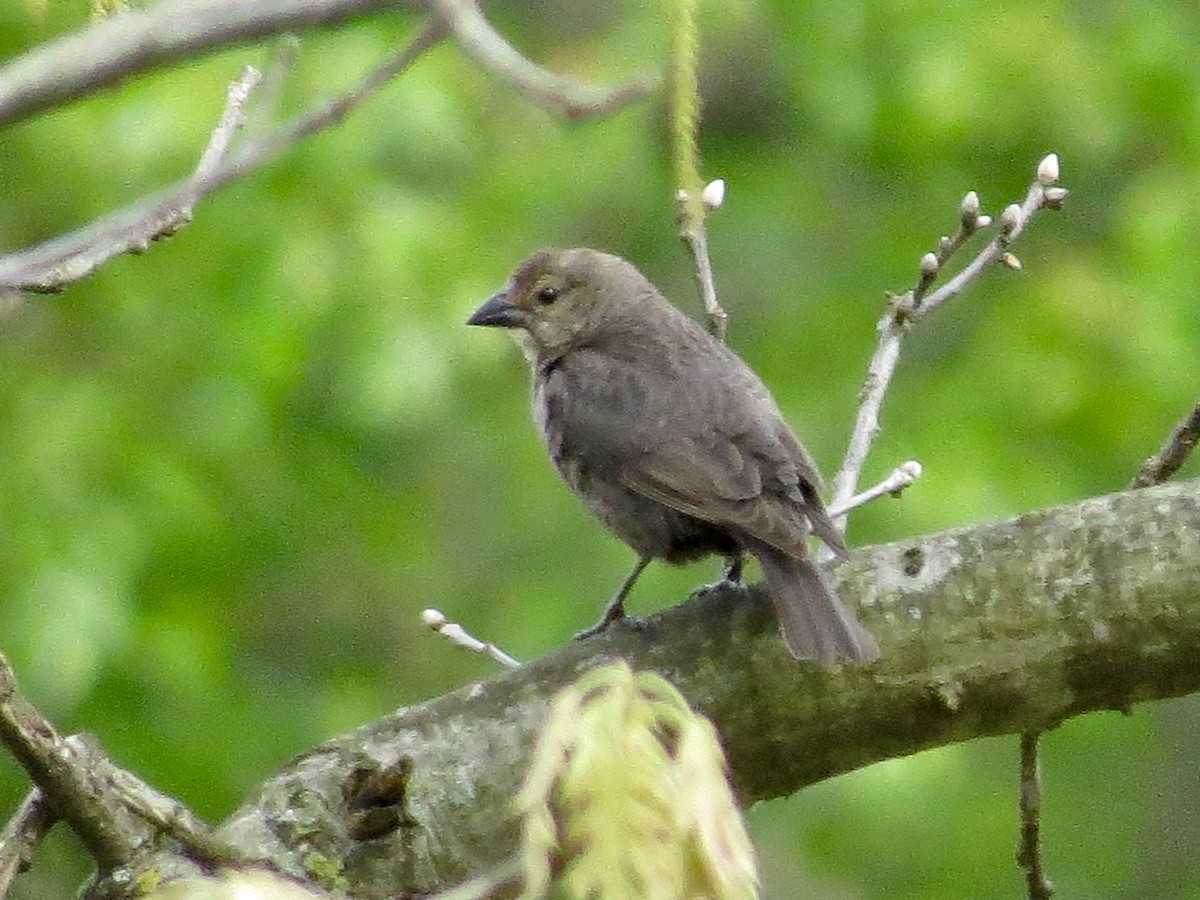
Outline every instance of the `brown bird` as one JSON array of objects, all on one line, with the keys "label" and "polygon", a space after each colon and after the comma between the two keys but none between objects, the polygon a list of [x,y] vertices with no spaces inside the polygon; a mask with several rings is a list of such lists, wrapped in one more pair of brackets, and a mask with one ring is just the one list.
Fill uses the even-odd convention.
[{"label": "brown bird", "polygon": [[516,269],[504,289],[482,304],[467,324],[522,329],[533,372],[533,414],[555,465],[569,487],[602,523],[639,554],[639,561],[607,607],[601,620],[581,638],[600,631],[624,614],[624,599],[643,570],[653,558],[679,565],[713,553],[729,559],[728,578],[740,578],[742,553],[751,553],[761,564],[785,643],[795,658],[868,663],[880,656],[874,640],[832,592],[809,557],[807,541],[811,530],[841,559],[848,553],[818,494],[822,483],[814,462],[786,425],[768,389],[740,358],[673,305],[628,261],[592,249],[540,250]]}]

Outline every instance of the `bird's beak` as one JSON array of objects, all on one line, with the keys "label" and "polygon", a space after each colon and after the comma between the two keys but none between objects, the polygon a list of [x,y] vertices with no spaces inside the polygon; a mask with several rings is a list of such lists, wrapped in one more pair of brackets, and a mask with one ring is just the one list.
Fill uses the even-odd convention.
[{"label": "bird's beak", "polygon": [[505,290],[495,294],[476,310],[467,321],[467,325],[480,326],[509,327],[519,327],[525,324],[525,318],[523,312],[510,302]]}]

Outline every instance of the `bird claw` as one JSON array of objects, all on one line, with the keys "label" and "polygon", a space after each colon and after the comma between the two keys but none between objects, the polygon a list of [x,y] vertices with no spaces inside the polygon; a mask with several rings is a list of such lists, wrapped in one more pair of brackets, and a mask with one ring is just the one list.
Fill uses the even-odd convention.
[{"label": "bird claw", "polygon": [[574,634],[572,639],[577,641],[589,638],[601,633],[607,629],[611,622],[606,620],[601,621],[590,627]]},{"label": "bird claw", "polygon": [[643,618],[623,614],[613,617],[604,617],[594,625],[575,634],[572,640],[583,640],[602,633],[608,630],[610,626],[617,624],[640,631],[646,628],[647,624]]},{"label": "bird claw", "polygon": [[748,590],[747,584],[743,581],[724,578],[719,581],[699,586],[693,590],[691,596],[696,597],[711,594],[716,594],[720,595],[732,592],[740,594]]},{"label": "bird claw", "polygon": [[692,592],[693,596],[711,593],[723,593],[729,591],[744,591],[748,588],[743,578],[743,563],[742,556],[730,559],[722,574],[721,580],[716,582],[700,586]]}]

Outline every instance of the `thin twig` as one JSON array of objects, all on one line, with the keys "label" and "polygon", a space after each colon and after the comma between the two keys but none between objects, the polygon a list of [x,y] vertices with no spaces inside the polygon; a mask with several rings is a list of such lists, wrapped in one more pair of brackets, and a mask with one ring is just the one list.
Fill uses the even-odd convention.
[{"label": "thin twig", "polygon": [[[246,855],[214,836],[209,826],[178,801],[158,791],[133,774],[112,763],[94,738],[83,733],[60,738],[49,721],[17,693],[14,673],[0,653],[0,739],[37,785],[36,793],[53,811],[45,821],[36,819],[33,809],[24,814],[33,824],[10,823],[0,847],[0,880],[7,873],[11,858],[27,861],[35,824],[45,830],[60,816],[78,835],[104,872],[131,862],[159,831],[173,837],[194,859],[207,864],[246,860]],[[10,831],[18,835],[28,849],[10,848]],[[35,803],[32,794],[25,804]]]},{"label": "thin twig", "polygon": [[884,480],[862,492],[855,495],[843,503],[829,506],[828,512],[832,517],[841,516],[880,497],[887,495],[898,497],[921,476],[923,470],[921,464],[913,459],[895,468]]},{"label": "thin twig", "polygon": [[[878,323],[879,342],[868,366],[868,371],[860,396],[860,404],[852,434],[842,466],[833,481],[833,493],[830,506],[845,507],[854,493],[872,443],[879,432],[879,411],[898,360],[906,324],[890,307]],[[835,518],[835,523],[844,530],[847,516],[844,512]]]},{"label": "thin twig", "polygon": [[[87,276],[119,254],[146,251],[152,241],[171,234],[191,220],[195,203],[225,184],[276,158],[299,140],[338,123],[409,66],[453,28],[464,50],[489,67],[499,67],[510,82],[534,101],[572,117],[603,113],[653,88],[648,82],[610,90],[584,86],[540,69],[506,44],[470,0],[429,0],[437,13],[406,48],[383,62],[365,76],[356,87],[260,137],[255,136],[230,151],[230,139],[244,120],[244,103],[260,76],[250,69],[230,88],[226,109],[194,174],[185,180],[77,230],[0,259],[0,301],[23,292],[54,293]],[[212,0],[194,0],[177,14],[216,14],[210,7]],[[140,41],[156,31],[147,25],[134,33]]]},{"label": "thin twig", "polygon": [[0,653],[0,740],[27,773],[59,815],[68,823],[103,871],[132,861],[145,836],[130,828],[122,816],[123,811],[97,787],[91,776],[92,769],[86,755],[80,752],[79,745],[60,740],[52,725],[36,708],[17,693],[15,677],[5,657]]},{"label": "thin twig", "polygon": [[1184,463],[1200,441],[1200,402],[1178,423],[1172,433],[1157,453],[1144,461],[1130,487],[1141,488],[1162,483],[1169,479]]},{"label": "thin twig", "polygon": [[[55,292],[95,271],[101,265],[120,254],[145,250],[153,240],[173,232],[191,219],[195,203],[223,185],[272,160],[305,137],[336,124],[404,70],[443,36],[443,27],[436,20],[429,23],[408,46],[370,71],[353,89],[336,98],[328,100],[261,137],[247,141],[221,155],[219,164],[204,172],[199,166],[195,173],[168,188],[68,234],[0,258],[0,297],[22,291]],[[219,145],[224,133],[219,125],[209,146]],[[231,87],[231,95],[237,94],[241,79]],[[216,155],[205,151],[204,160]]]},{"label": "thin twig", "polygon": [[29,867],[35,850],[54,824],[58,821],[58,817],[39,789],[34,788],[26,796],[0,834],[0,898],[6,897],[16,875]]},{"label": "thin twig", "polygon": [[706,227],[702,217],[699,222],[681,232],[681,236],[687,245],[695,261],[697,278],[703,301],[710,333],[719,340],[724,340],[728,324],[728,315],[720,305],[717,298],[714,276],[708,251]]},{"label": "thin twig", "polygon": [[193,180],[202,181],[216,169],[229,150],[235,135],[245,123],[245,107],[253,91],[263,79],[261,73],[253,67],[247,65],[237,80],[230,85],[227,94],[226,105],[217,125],[211,134],[209,142],[193,174]]},{"label": "thin twig", "polygon": [[936,291],[925,298],[914,312],[913,319],[931,312],[948,300],[956,296],[989,265],[1002,259],[1007,247],[1023,232],[1032,216],[1045,205],[1046,187],[1036,180],[1030,186],[1020,207],[1011,206],[1006,209],[1006,214],[1014,209],[1019,210],[1011,226],[1006,229],[1002,221],[1001,231],[959,272]]},{"label": "thin twig", "polygon": [[493,644],[479,640],[470,634],[458,623],[450,622],[440,610],[430,608],[422,611],[422,619],[425,625],[435,632],[458,646],[476,653],[484,653],[506,668],[521,668],[521,663]]},{"label": "thin twig", "polygon": [[160,832],[169,835],[188,851],[192,858],[211,864],[245,861],[245,854],[215,836],[212,828],[181,802],[163,793],[134,774],[114,764],[105,757],[99,757],[101,764],[99,773],[127,809]]},{"label": "thin twig", "polygon": [[1053,885],[1045,875],[1041,853],[1040,833],[1041,791],[1041,781],[1038,746],[1040,734],[1036,732],[1022,733],[1020,740],[1021,770],[1020,801],[1021,834],[1017,854],[1017,862],[1025,875],[1029,900],[1048,900],[1054,893]]},{"label": "thin twig", "polygon": [[[1039,163],[1037,177],[1031,185],[1022,204],[1008,206],[1000,218],[998,234],[962,269],[935,291],[929,291],[946,264],[973,235],[993,225],[991,217],[980,215],[978,196],[973,192],[967,193],[960,206],[960,226],[954,237],[944,237],[939,241],[937,253],[926,254],[920,262],[918,286],[903,296],[889,296],[888,306],[877,326],[879,340],[860,393],[860,404],[843,463],[833,481],[832,507],[847,509],[846,503],[854,496],[869,450],[880,429],[879,414],[898,361],[904,336],[914,322],[932,312],[957,295],[990,264],[1000,262],[1010,268],[1019,268],[1020,262],[1007,249],[1024,230],[1035,213],[1043,208],[1058,209],[1068,195],[1066,189],[1052,186],[1058,179],[1058,159],[1052,153]],[[843,512],[835,517],[836,524],[844,530],[847,516]]]},{"label": "thin twig", "polygon": [[492,27],[474,0],[428,0],[429,7],[447,25],[461,49],[484,68],[506,81],[520,93],[536,105],[561,114],[572,120],[605,114],[630,101],[651,93],[658,85],[658,78],[646,77],[613,87],[594,87],[546,70],[526,58]]}]

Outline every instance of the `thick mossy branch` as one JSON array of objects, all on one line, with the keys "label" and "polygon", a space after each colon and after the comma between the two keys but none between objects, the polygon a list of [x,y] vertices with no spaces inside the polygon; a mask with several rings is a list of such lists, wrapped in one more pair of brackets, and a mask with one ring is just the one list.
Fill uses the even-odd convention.
[{"label": "thick mossy branch", "polygon": [[222,837],[299,873],[312,853],[336,861],[354,896],[379,897],[432,890],[487,870],[513,854],[518,836],[510,807],[525,774],[532,742],[554,692],[584,671],[616,656],[663,674],[719,727],[743,802],[787,794],[818,780],[878,761],[970,738],[1043,729],[1082,712],[1128,708],[1137,701],[1183,695],[1200,689],[1200,480],[1093,499],[994,523],[859,550],[835,573],[841,591],[880,640],[885,658],[873,667],[832,672],[790,660],[777,635],[769,603],[761,590],[717,589],[647,620],[643,628],[617,626],[599,638],[572,644],[533,664],[373,723],[298,758],[225,825]]}]

